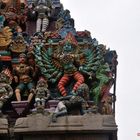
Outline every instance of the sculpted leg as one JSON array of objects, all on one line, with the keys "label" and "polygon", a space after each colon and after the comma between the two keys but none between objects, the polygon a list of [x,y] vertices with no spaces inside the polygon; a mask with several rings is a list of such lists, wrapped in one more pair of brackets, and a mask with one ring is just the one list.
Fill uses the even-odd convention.
[{"label": "sculpted leg", "polygon": [[48,26],[49,22],[50,21],[46,18],[44,18],[42,24],[42,32],[45,32]]},{"label": "sculpted leg", "polygon": [[68,82],[69,81],[69,77],[66,75],[64,75],[60,80],[58,84],[58,88],[61,93],[62,96],[66,96],[67,94],[67,90],[66,92],[65,86]]},{"label": "sculpted leg", "polygon": [[37,19],[36,28],[36,32],[40,32],[41,30],[41,24],[42,20],[39,18]]},{"label": "sculpted leg", "polygon": [[74,92],[76,92],[76,91],[81,84],[84,83],[84,79],[83,75],[79,72],[76,72],[74,75],[74,79],[77,81],[74,86],[73,89]]}]

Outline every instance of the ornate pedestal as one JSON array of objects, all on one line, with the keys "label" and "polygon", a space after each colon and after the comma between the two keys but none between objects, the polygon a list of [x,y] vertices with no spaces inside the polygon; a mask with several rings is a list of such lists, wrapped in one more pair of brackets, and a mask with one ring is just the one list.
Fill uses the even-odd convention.
[{"label": "ornate pedestal", "polygon": [[19,118],[16,122],[14,131],[16,139],[17,140],[94,140],[117,140],[117,128],[114,117],[111,115],[90,114],[88,114],[81,116],[65,116],[57,118],[57,122],[56,123],[52,123],[51,118],[51,116],[47,116],[40,114],[35,114],[37,115],[32,115],[25,118]]}]

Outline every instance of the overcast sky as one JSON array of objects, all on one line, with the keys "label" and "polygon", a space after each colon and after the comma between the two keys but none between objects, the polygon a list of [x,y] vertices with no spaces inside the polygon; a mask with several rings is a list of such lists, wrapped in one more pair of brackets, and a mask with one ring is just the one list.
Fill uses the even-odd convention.
[{"label": "overcast sky", "polygon": [[140,140],[140,135],[138,138],[137,133],[140,133],[140,61],[140,4],[140,0],[61,0],[64,6],[64,9],[69,9],[71,13],[72,18],[74,18],[75,22],[75,26],[77,31],[90,30],[93,39],[95,37],[101,44],[105,44],[107,47],[117,51],[119,64],[118,66],[117,83],[117,90],[116,95],[117,93],[116,112],[116,120],[118,127],[118,140]]}]

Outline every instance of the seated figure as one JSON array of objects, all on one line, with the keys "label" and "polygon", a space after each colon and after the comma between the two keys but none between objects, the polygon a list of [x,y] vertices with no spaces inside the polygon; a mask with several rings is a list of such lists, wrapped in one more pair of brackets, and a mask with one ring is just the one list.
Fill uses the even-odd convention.
[{"label": "seated figure", "polygon": [[27,89],[29,92],[28,99],[26,100],[30,103],[34,95],[34,84],[32,80],[32,76],[34,72],[33,73],[33,69],[32,67],[27,65],[26,62],[26,55],[22,53],[22,54],[19,55],[19,65],[16,66],[13,70],[14,79],[17,84],[18,82],[18,86],[16,88],[15,92],[17,101],[21,101],[21,92],[23,92]]},{"label": "seated figure", "polygon": [[45,107],[45,105],[46,101],[50,98],[50,93],[48,89],[48,85],[46,80],[42,78],[37,82],[36,92],[35,101],[37,110],[42,109],[46,108]]}]

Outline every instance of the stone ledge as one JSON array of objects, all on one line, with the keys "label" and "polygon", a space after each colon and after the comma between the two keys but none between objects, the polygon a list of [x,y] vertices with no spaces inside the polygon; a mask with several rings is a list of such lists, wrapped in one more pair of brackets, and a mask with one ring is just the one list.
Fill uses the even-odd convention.
[{"label": "stone ledge", "polygon": [[85,132],[95,132],[100,131],[98,132],[105,131],[103,132],[113,131],[117,131],[117,126],[115,122],[114,116],[110,115],[91,114],[87,114],[82,116],[65,116],[57,118],[57,122],[55,123],[51,122],[51,116],[46,116],[41,114],[37,114],[35,115],[31,115],[25,118],[18,118],[15,124],[14,131],[16,133],[27,133],[38,132],[45,133],[43,132],[49,133],[56,132],[54,133],[70,132],[75,132],[75,133],[80,131]]}]

